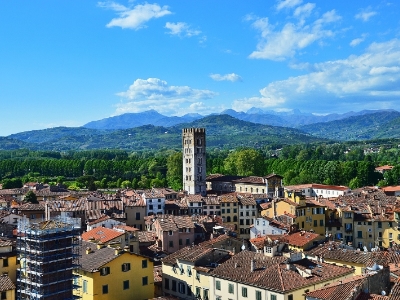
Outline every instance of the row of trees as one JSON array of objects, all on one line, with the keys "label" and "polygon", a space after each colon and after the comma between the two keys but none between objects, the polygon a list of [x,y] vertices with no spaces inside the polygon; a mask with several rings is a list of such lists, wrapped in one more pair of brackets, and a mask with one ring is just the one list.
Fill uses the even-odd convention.
[{"label": "row of trees", "polygon": [[[128,187],[137,188],[164,187],[168,186],[177,190],[182,189],[182,153],[176,151],[153,153],[133,153],[129,154],[123,151],[95,151],[61,154],[58,159],[55,153],[44,153],[47,157],[38,157],[30,153],[26,158],[0,159],[0,176],[4,188],[20,187],[24,183],[30,181],[37,181],[45,183],[64,183],[73,189],[86,188],[92,189],[103,188],[124,188]],[[305,145],[301,146],[289,146],[281,149],[279,157],[267,150],[263,151],[254,149],[238,149],[234,151],[221,150],[215,150],[207,152],[207,174],[219,173],[228,175],[261,176],[271,173],[276,173],[282,175],[286,185],[306,183],[319,183],[349,186],[353,188],[369,185],[392,185],[397,184],[400,177],[400,167],[396,165],[394,169],[385,173],[385,177],[375,171],[375,167],[381,163],[375,160],[377,156],[366,155],[355,148],[350,152],[341,146],[336,144],[313,147]],[[315,159],[324,155],[331,157],[337,155],[336,159]],[[347,160],[349,154],[354,160]]]}]

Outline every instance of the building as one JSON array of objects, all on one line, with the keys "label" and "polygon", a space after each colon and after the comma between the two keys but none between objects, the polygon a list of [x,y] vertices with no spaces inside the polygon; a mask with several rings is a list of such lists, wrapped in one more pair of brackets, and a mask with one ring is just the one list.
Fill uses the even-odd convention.
[{"label": "building", "polygon": [[254,219],[257,215],[258,211],[257,208],[257,204],[254,198],[251,194],[239,194],[238,192],[237,196],[239,203],[239,227],[238,232],[239,230],[240,237],[244,238],[249,239],[250,235],[250,231],[254,221]]},{"label": "building", "polygon": [[190,194],[200,194],[204,196],[206,195],[206,135],[205,128],[186,128],[182,130],[183,163],[183,190]]},{"label": "building", "polygon": [[238,192],[256,194],[266,194],[270,197],[283,197],[283,186],[282,181],[283,177],[279,175],[275,174],[270,174],[262,177],[258,176],[252,176],[246,177],[239,179],[233,180],[235,187],[235,191]]},{"label": "building", "polygon": [[312,291],[327,284],[349,277],[353,275],[353,269],[322,263],[317,263],[304,258],[296,253],[286,255],[269,257],[262,253],[258,253],[247,251],[242,251],[218,266],[214,270],[210,272],[210,299],[217,299],[221,300],[236,299],[277,300],[291,300],[304,299],[304,293]]},{"label": "building", "polygon": [[154,189],[150,189],[152,190],[147,190],[142,193],[142,198],[146,205],[146,209],[147,215],[157,215],[161,214],[161,215],[165,213],[165,197],[163,193],[158,190]]},{"label": "building", "polygon": [[349,187],[332,185],[316,184],[303,184],[299,185],[285,186],[285,190],[293,192],[296,191],[301,192],[302,195],[306,197],[315,197],[328,198],[341,196],[350,194],[351,190]]},{"label": "building", "polygon": [[16,299],[73,299],[73,292],[79,294],[79,287],[77,278],[73,274],[73,270],[79,267],[80,225],[80,219],[65,218],[47,220],[35,223],[25,218],[18,223],[17,251],[20,263],[20,267],[17,271],[17,291]]},{"label": "building", "polygon": [[242,241],[224,234],[217,237],[194,246],[189,246],[179,250],[162,259],[163,289],[164,296],[174,296],[180,299],[212,299],[209,294],[210,286],[209,274],[211,270],[231,257],[231,256],[240,251],[243,245]]},{"label": "building", "polygon": [[172,253],[186,246],[190,245],[194,243],[195,237],[195,226],[194,222],[190,216],[182,216],[162,215],[164,216],[159,216],[151,220],[150,231],[156,232],[157,239],[157,243],[159,246],[160,250],[166,253]]},{"label": "building", "polygon": [[261,218],[254,218],[253,221],[253,225],[250,229],[250,239],[261,237],[272,234],[273,235],[277,235],[275,234],[281,235],[287,233],[289,230],[288,226],[274,219],[265,216]]},{"label": "building", "polygon": [[116,299],[120,300],[137,299],[148,299],[154,297],[154,284],[153,265],[152,261],[147,258],[136,253],[132,253],[126,248],[122,249],[119,247],[114,248],[99,244],[84,241],[80,247],[81,261],[81,267],[75,273],[81,277],[81,294],[74,294],[84,300],[97,300]]}]

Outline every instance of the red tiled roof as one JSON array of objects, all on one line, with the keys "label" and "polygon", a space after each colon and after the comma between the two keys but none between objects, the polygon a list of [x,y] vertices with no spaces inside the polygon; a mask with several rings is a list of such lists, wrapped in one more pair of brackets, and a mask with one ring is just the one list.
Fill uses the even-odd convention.
[{"label": "red tiled roof", "polygon": [[99,242],[105,243],[110,241],[123,235],[125,234],[122,232],[103,227],[99,227],[91,230],[82,234],[82,239],[85,241],[89,241],[92,237],[96,241],[101,241]]},{"label": "red tiled roof", "polygon": [[316,240],[320,238],[320,235],[318,234],[304,231],[300,231],[300,232],[293,233],[289,235],[286,236],[286,239],[289,245],[298,246],[296,247],[301,247],[312,241]]}]

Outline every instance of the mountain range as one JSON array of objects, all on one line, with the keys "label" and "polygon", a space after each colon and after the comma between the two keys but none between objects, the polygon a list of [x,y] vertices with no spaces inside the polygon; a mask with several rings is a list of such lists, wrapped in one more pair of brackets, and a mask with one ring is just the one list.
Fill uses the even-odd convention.
[{"label": "mountain range", "polygon": [[0,149],[10,150],[15,149],[50,150],[60,151],[98,149],[123,149],[132,151],[168,149],[181,149],[181,128],[192,127],[205,127],[207,134],[207,147],[231,149],[239,147],[252,147],[257,148],[272,144],[278,147],[286,144],[309,143],[333,140],[337,141],[362,140],[385,138],[400,138],[400,112],[392,110],[350,112],[345,114],[332,114],[321,116],[292,111],[278,113],[254,108],[245,113],[227,110],[220,114],[213,114],[205,117],[198,114],[188,114],[181,117],[167,117],[153,110],[140,113],[131,113],[90,122],[80,127],[59,127],[23,132],[0,138]]}]

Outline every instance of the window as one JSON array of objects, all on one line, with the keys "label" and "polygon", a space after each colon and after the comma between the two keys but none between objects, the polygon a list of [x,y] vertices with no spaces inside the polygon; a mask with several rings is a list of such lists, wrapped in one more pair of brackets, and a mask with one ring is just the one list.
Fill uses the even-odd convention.
[{"label": "window", "polygon": [[382,222],[379,221],[378,224],[378,228],[382,228]]},{"label": "window", "polygon": [[199,282],[200,280],[200,274],[197,270],[196,272],[196,278]]},{"label": "window", "polygon": [[126,263],[122,264],[122,272],[126,272],[130,270],[130,263]]},{"label": "window", "polygon": [[256,300],[261,300],[262,298],[262,296],[261,291],[257,290],[256,293]]},{"label": "window", "polygon": [[108,285],[103,285],[102,288],[102,293],[104,294],[108,294]]},{"label": "window", "polygon": [[168,235],[172,236],[173,235],[173,231],[171,230],[169,230]]},{"label": "window", "polygon": [[196,287],[195,289],[196,293],[196,297],[199,298],[200,298],[201,294],[201,290],[200,287]]},{"label": "window", "polygon": [[83,280],[83,286],[82,284],[83,292],[83,293],[87,293],[88,291],[88,281],[87,280]]},{"label": "window", "polygon": [[357,231],[357,236],[358,238],[362,238],[362,231]]},{"label": "window", "polygon": [[190,245],[190,238],[186,238],[186,245]]},{"label": "window", "polygon": [[277,299],[276,295],[272,294],[270,296],[270,300],[277,300]]},{"label": "window", "polygon": [[172,280],[172,291],[176,291],[176,280]]},{"label": "window", "polygon": [[169,241],[169,247],[173,247],[173,241]]},{"label": "window", "polygon": [[221,282],[218,280],[216,280],[216,290],[221,290]]},{"label": "window", "polygon": [[187,295],[190,296],[192,295],[192,286],[191,285],[187,285]]},{"label": "window", "polygon": [[169,278],[165,278],[164,285],[164,289],[169,290]]},{"label": "window", "polygon": [[142,277],[142,284],[143,286],[148,285],[148,277],[146,276],[144,277]]},{"label": "window", "polygon": [[246,297],[247,299],[247,288],[246,287],[242,287],[242,297]]},{"label": "window", "polygon": [[179,239],[179,245],[182,245],[183,244],[182,239]]},{"label": "window", "polygon": [[136,220],[140,220],[140,212],[136,212]]},{"label": "window", "polygon": [[104,267],[100,269],[100,274],[101,276],[105,276],[109,274],[110,274],[110,267]]},{"label": "window", "polygon": [[123,290],[125,290],[129,289],[129,280],[125,280],[124,282],[123,280]]},{"label": "window", "polygon": [[231,294],[235,293],[234,292],[234,285],[232,284],[228,284],[228,292]]},{"label": "window", "polygon": [[147,259],[143,259],[145,260],[142,260],[142,268],[147,268]]},{"label": "window", "polygon": [[391,233],[389,233],[389,239],[393,239],[393,234]]},{"label": "window", "polygon": [[324,226],[324,221],[322,220],[320,220],[320,226]]},{"label": "window", "polygon": [[191,274],[191,267],[189,266],[187,266],[187,274],[190,278]]},{"label": "window", "polygon": [[318,225],[317,220],[314,220],[314,227],[317,227]]},{"label": "window", "polygon": [[9,266],[8,262],[8,258],[4,258],[3,261],[3,267],[8,267]]},{"label": "window", "polygon": [[179,287],[179,291],[181,294],[185,294],[185,284],[181,282],[180,282],[178,286]]},{"label": "window", "polygon": [[289,295],[288,296],[288,300],[293,300],[293,295],[291,294]]},{"label": "window", "polygon": [[149,205],[149,210],[153,210],[153,205]]},{"label": "window", "polygon": [[240,224],[240,225],[244,225],[244,220],[242,219],[239,220]]}]

